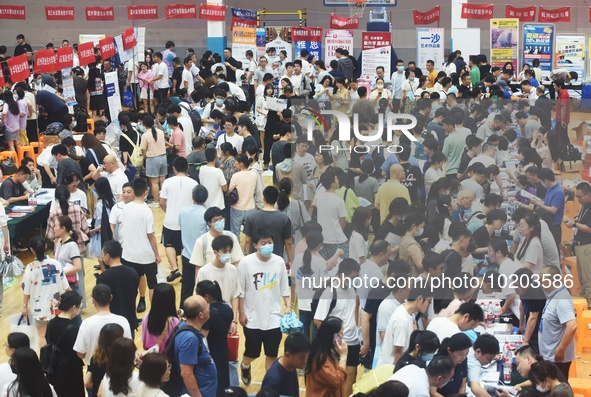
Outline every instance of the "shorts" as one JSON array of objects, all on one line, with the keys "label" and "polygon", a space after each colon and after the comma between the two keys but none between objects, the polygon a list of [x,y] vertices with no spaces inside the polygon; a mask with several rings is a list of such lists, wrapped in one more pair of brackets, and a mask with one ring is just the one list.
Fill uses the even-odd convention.
[{"label": "shorts", "polygon": [[106,100],[104,96],[105,95],[99,94],[101,95],[92,95],[90,96],[89,107],[91,111],[97,111],[104,110],[106,107]]},{"label": "shorts", "polygon": [[146,158],[146,176],[150,178],[155,178],[159,177],[166,176],[168,172],[168,167],[166,154],[158,156]]},{"label": "shorts", "polygon": [[244,326],[245,346],[244,356],[255,359],[260,356],[261,348],[261,343],[264,347],[265,355],[268,357],[277,357],[279,348],[282,338],[282,334],[280,328],[278,328],[267,330],[251,329]]},{"label": "shorts", "polygon": [[[140,93],[140,99],[148,99],[148,89],[146,88],[141,88]],[[154,94],[152,91],[150,94],[150,99],[152,99],[154,98]]]},{"label": "shorts", "polygon": [[158,283],[157,280],[158,266],[155,262],[148,264],[140,264],[127,261],[121,258],[122,263],[126,266],[128,266],[134,269],[140,278],[144,275],[146,276],[147,284],[149,289],[154,289]]},{"label": "shorts", "polygon": [[357,344],[352,346],[348,346],[348,349],[346,365],[348,367],[356,367],[359,365],[360,361],[360,344]]},{"label": "shorts", "polygon": [[19,139],[20,134],[20,130],[13,131],[9,131],[7,130],[5,134],[5,140],[8,141],[18,141]]},{"label": "shorts", "polygon": [[157,89],[154,94],[155,99],[156,99],[159,101],[161,101],[167,98],[168,90],[168,88],[164,88],[160,89]]},{"label": "shorts", "polygon": [[165,248],[170,247],[176,248],[175,249],[177,257],[182,253],[182,249],[181,230],[171,230],[163,226],[162,231],[162,243]]}]

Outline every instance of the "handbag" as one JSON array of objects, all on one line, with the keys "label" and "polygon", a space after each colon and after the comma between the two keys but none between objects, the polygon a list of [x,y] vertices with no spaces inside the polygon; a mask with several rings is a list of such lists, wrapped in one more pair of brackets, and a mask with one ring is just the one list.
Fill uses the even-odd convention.
[{"label": "handbag", "polygon": [[0,274],[4,277],[16,277],[22,275],[25,267],[22,261],[18,257],[11,255],[7,255],[0,263]]},{"label": "handbag", "polygon": [[227,193],[226,194],[226,195],[229,205],[233,205],[237,203],[239,200],[239,196],[238,191],[236,188],[231,191]]},{"label": "handbag", "polygon": [[35,325],[31,325],[31,322],[28,316],[26,317],[21,314],[20,312],[9,317],[8,321],[10,325],[10,333],[18,332],[23,333],[29,337],[29,344],[31,349],[38,351],[38,333],[37,329]]},{"label": "handbag", "polygon": [[1,169],[3,175],[11,175],[15,173],[16,173],[17,169],[16,165],[13,159],[12,158],[8,158],[0,162],[0,171]]},{"label": "handbag", "polygon": [[238,360],[239,340],[239,336],[240,335],[237,334],[233,335],[228,335],[227,337],[228,353],[228,361],[231,362],[236,361]]},{"label": "handbag", "polygon": [[134,108],[134,96],[132,91],[130,87],[129,86],[125,92],[123,92],[122,103],[124,107],[130,108]]},{"label": "handbag", "polygon": [[130,162],[128,162],[126,169],[125,168],[124,172],[130,182],[132,182],[134,179],[137,173],[137,168]]}]

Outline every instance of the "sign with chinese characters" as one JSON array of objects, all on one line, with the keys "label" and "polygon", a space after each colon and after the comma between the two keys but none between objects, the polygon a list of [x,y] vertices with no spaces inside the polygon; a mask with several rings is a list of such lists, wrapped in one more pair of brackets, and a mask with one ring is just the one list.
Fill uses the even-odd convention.
[{"label": "sign with chinese characters", "polygon": [[515,7],[510,5],[506,5],[505,18],[516,18],[520,20],[520,22],[534,22],[536,14],[536,6],[522,7]]},{"label": "sign with chinese characters", "polygon": [[59,70],[73,67],[74,56],[72,47],[65,47],[61,48],[58,48],[57,53],[57,70]]},{"label": "sign with chinese characters", "polygon": [[352,18],[350,17],[342,17],[331,13],[330,20],[330,29],[359,29],[359,18],[356,16]]},{"label": "sign with chinese characters", "polygon": [[490,62],[491,66],[497,66],[503,68],[506,62],[511,62],[513,66],[513,70],[519,70],[518,63],[519,23],[519,19],[515,18],[509,19],[491,19],[490,25],[491,45],[491,53]]},{"label": "sign with chinese characters", "polygon": [[242,62],[243,68],[248,68],[250,61],[246,58],[245,54],[247,50],[252,51],[253,55],[257,53],[256,40],[256,28],[248,27],[235,27],[232,31],[232,56],[238,61]]},{"label": "sign with chinese characters", "polygon": [[0,19],[24,20],[26,19],[26,15],[25,6],[21,5],[0,5]]},{"label": "sign with chinese characters", "polygon": [[73,81],[73,77],[71,73],[71,68],[65,68],[61,70],[62,74],[62,84],[63,92],[62,94],[68,106],[73,106],[78,104],[75,97],[75,91]]},{"label": "sign with chinese characters", "polygon": [[128,50],[136,46],[137,44],[134,28],[133,27],[125,30],[122,34],[122,40],[123,48],[124,50]]},{"label": "sign with chinese characters", "polygon": [[300,58],[300,52],[304,49],[308,50],[309,55],[314,55],[317,60],[321,59],[322,51],[321,53],[322,41],[322,27],[315,28],[305,27],[292,27],[292,43],[294,43],[295,51],[295,58]]},{"label": "sign with chinese characters", "polygon": [[413,9],[413,16],[415,25],[426,25],[430,24],[434,22],[440,22],[440,6],[437,6],[425,12],[421,12]]},{"label": "sign with chinese characters", "polygon": [[547,76],[553,68],[553,58],[554,42],[555,26],[551,24],[524,24],[523,29],[523,51],[522,64],[528,63],[531,67],[533,59],[538,59],[540,63],[540,67],[542,71],[542,76]]},{"label": "sign with chinese characters", "polygon": [[195,4],[165,4],[165,15],[166,19],[175,19],[196,18],[197,16],[197,9]]},{"label": "sign with chinese characters", "polygon": [[115,56],[116,51],[115,48],[114,41],[113,37],[107,37],[99,41],[99,45],[101,53],[102,58],[105,59]]},{"label": "sign with chinese characters", "polygon": [[556,35],[555,54],[555,68],[566,68],[567,70],[576,72],[579,76],[577,80],[581,80],[585,77],[585,73],[586,35],[581,35],[572,34],[570,35]]},{"label": "sign with chinese characters", "polygon": [[78,48],[78,52],[79,62],[80,66],[84,66],[96,61],[94,53],[94,43],[91,41],[79,44]]},{"label": "sign with chinese characters", "polygon": [[8,59],[7,63],[13,84],[18,82],[29,78],[31,74],[27,56],[24,54],[19,56]]},{"label": "sign with chinese characters", "polygon": [[128,20],[145,19],[158,19],[158,5],[127,5],[128,16]]},{"label": "sign with chinese characters", "polygon": [[493,13],[493,4],[473,4],[463,3],[461,11],[461,17],[465,19],[482,19],[480,20],[492,19]]},{"label": "sign with chinese characters", "polygon": [[98,6],[88,6],[85,8],[86,20],[89,21],[114,21],[114,10],[113,6],[102,7]]},{"label": "sign with chinese characters", "polygon": [[353,53],[354,49],[354,36],[352,30],[347,30],[339,29],[337,30],[325,30],[324,37],[324,60],[326,65],[326,69],[330,71],[330,62],[336,58],[335,50],[339,48],[347,49],[349,53]]},{"label": "sign with chinese characters", "polygon": [[391,76],[391,70],[390,66],[391,62],[391,32],[362,32],[362,53],[361,78],[370,81],[374,81],[377,76],[376,72],[376,68],[380,66],[384,67],[384,76]]},{"label": "sign with chinese characters", "polygon": [[117,73],[116,71],[104,73],[107,101],[109,109],[111,115],[118,115],[122,111],[120,94]]},{"label": "sign with chinese characters", "polygon": [[48,20],[75,20],[74,6],[45,6],[46,18]]},{"label": "sign with chinese characters", "polygon": [[54,49],[45,49],[36,51],[35,56],[34,69],[35,73],[51,73],[56,71],[56,57]]},{"label": "sign with chinese characters", "polygon": [[209,4],[199,4],[199,19],[211,21],[224,21],[226,17],[226,6],[215,5]]},{"label": "sign with chinese characters", "polygon": [[444,48],[444,36],[445,28],[416,28],[417,36],[417,55],[416,57],[417,67],[425,68],[428,60],[432,60],[434,62],[435,70],[440,70],[445,61]]},{"label": "sign with chinese characters", "polygon": [[567,6],[555,9],[547,9],[541,6],[540,7],[538,19],[538,22],[570,22],[570,7]]},{"label": "sign with chinese characters", "polygon": [[236,27],[256,27],[257,13],[255,10],[251,10],[236,8],[232,8],[232,21],[231,26],[233,30]]}]

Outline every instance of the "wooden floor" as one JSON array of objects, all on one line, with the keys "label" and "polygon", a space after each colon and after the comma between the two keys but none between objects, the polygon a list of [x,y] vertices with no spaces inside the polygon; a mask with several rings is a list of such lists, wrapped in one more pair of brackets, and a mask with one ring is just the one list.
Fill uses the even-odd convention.
[{"label": "wooden floor", "polygon": [[[4,343],[6,337],[10,331],[8,317],[21,311],[23,296],[20,281],[16,284],[4,291],[3,305],[0,311],[0,343]],[[245,389],[250,393],[256,393],[260,388],[260,383],[265,375],[264,356],[252,363],[252,384]],[[577,357],[577,377],[590,379],[591,373],[591,350],[586,350],[583,354]],[[95,285],[94,268],[96,260],[85,259],[86,283],[86,295],[90,298],[92,289]],[[157,234],[157,241],[160,241],[160,235],[164,218],[164,212],[159,208],[153,208]],[[571,120],[571,127],[577,127],[582,120],[587,120],[591,125],[591,114],[573,113]],[[33,256],[29,251],[18,254],[25,265],[33,261]],[[163,259],[161,266],[168,273],[168,267],[163,245],[158,244],[160,254]],[[88,299],[89,307],[82,312],[83,319],[90,316],[96,312]],[[137,346],[141,349],[141,331],[138,327],[135,341]],[[180,295],[180,280],[173,282],[177,295],[177,300]],[[6,362],[7,360],[4,349],[0,349],[0,362]],[[579,174],[564,174],[563,179],[577,179]],[[240,343],[240,360],[244,349],[244,340],[241,336]],[[303,396],[303,377],[300,377],[301,396]],[[283,349],[282,342],[279,353],[281,356]],[[363,371],[360,367],[359,376],[363,375]],[[34,231],[27,238],[34,236]],[[575,137],[571,135],[571,141]],[[149,302],[147,302],[148,307],[149,311]]]}]

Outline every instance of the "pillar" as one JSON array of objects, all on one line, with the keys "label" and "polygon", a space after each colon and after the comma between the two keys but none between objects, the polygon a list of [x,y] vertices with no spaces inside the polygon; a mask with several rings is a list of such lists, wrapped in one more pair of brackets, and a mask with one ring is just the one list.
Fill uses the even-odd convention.
[{"label": "pillar", "polygon": [[462,18],[461,15],[462,8],[462,4],[468,3],[468,0],[451,0],[451,24],[450,47],[451,50],[456,50],[453,45],[454,33],[454,29],[464,28],[468,27],[467,19]]},{"label": "pillar", "polygon": [[[221,56],[225,47],[227,47],[226,26],[225,21],[207,21],[207,49],[215,53],[219,53]],[[207,3],[214,5],[224,5],[222,0],[208,0]]]}]

